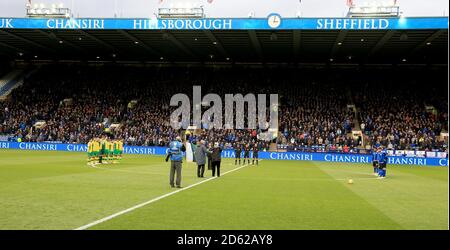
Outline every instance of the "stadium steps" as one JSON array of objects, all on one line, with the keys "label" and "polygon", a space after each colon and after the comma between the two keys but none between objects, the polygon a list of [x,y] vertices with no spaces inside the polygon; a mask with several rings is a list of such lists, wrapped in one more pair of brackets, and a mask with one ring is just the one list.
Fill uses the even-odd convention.
[{"label": "stadium steps", "polygon": [[280,151],[278,148],[278,147],[277,143],[270,143],[269,150],[269,151],[274,152]]},{"label": "stadium steps", "polygon": [[29,75],[35,71],[27,72],[22,69],[18,69],[12,71],[1,79],[0,80],[0,100],[4,100],[10,94],[12,90],[22,85],[25,77]]},{"label": "stadium steps", "polygon": [[4,87],[8,82],[16,78],[23,70],[19,69],[15,70],[14,70],[3,76],[0,80],[0,89]]},{"label": "stadium steps", "polygon": [[352,92],[350,87],[348,85],[346,88],[346,95],[348,108],[352,109],[354,111],[354,115],[352,123],[354,124],[352,130],[361,130],[360,125],[360,123],[358,117],[358,109],[355,104],[353,98]]},{"label": "stadium steps", "polygon": [[359,111],[357,107],[356,106],[355,104],[354,114],[354,118],[353,120],[354,128],[352,129],[357,130],[361,130],[359,118]]}]

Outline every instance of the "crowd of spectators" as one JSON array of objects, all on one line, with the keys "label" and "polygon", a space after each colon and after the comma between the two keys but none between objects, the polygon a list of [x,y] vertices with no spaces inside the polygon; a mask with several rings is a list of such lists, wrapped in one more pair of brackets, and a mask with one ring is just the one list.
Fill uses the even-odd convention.
[{"label": "crowd of spectators", "polygon": [[393,89],[388,86],[374,88],[368,85],[363,92],[364,94],[357,97],[357,105],[359,108],[359,118],[361,122],[361,129],[367,137],[370,145],[382,145],[390,149],[412,150],[416,149],[429,150],[438,149],[445,150],[446,144],[440,139],[440,135],[443,130],[447,130],[446,122],[438,118],[437,112],[443,117],[445,117],[445,111],[428,111],[424,108],[427,104],[419,95],[410,89],[401,89],[397,90]]},{"label": "crowd of spectators", "polygon": [[383,81],[366,80],[365,82],[353,86],[353,99],[359,111],[358,116],[361,128],[371,146],[378,145],[393,149],[408,150],[436,150],[445,151],[449,143],[440,136],[442,131],[448,131],[448,102],[445,94],[448,89],[444,75],[436,72],[423,72],[413,69],[402,72],[387,72],[388,77]]},{"label": "crowd of spectators", "polygon": [[[346,85],[333,75],[311,70],[304,72],[292,69],[210,68],[167,67],[83,66],[52,65],[44,66],[26,80],[22,86],[14,90],[6,101],[0,103],[0,134],[9,135],[16,140],[37,142],[52,141],[68,143],[84,143],[108,131],[128,145],[165,146],[181,132],[170,127],[170,114],[176,107],[169,107],[170,97],[177,93],[185,93],[191,96],[193,85],[202,85],[202,94],[216,93],[222,96],[227,93],[279,94],[279,133],[277,139],[272,141],[261,140],[259,134],[264,131],[251,129],[236,130],[230,129],[215,129],[205,130],[191,138],[218,142],[229,149],[238,143],[258,143],[262,149],[269,149],[271,141],[284,146],[289,150],[309,150],[313,149],[351,151],[362,146],[362,138],[351,136],[355,123],[359,123],[370,145],[382,145],[394,149],[445,149],[448,143],[439,139],[439,134],[448,128],[447,100],[439,92],[424,95],[420,88],[413,87],[405,88],[390,84],[380,85],[374,84]],[[425,110],[426,104],[435,107],[434,114]],[[347,106],[353,101],[359,113]],[[37,121],[45,121],[45,125],[36,127]]]},{"label": "crowd of spectators", "polygon": [[280,109],[280,129],[281,135],[278,140],[279,144],[288,145],[288,149],[299,150],[311,148],[315,146],[322,147],[341,146],[345,145],[352,148],[360,146],[361,140],[355,140],[351,134],[353,123],[353,111],[347,108],[348,99],[346,98],[345,89],[326,84],[320,84],[313,83],[309,84],[305,84],[300,88],[293,89],[285,96],[286,102]]}]

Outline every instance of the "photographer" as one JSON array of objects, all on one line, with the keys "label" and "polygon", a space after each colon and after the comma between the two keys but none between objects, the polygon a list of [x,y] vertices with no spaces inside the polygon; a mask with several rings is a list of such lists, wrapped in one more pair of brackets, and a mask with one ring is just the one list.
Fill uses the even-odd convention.
[{"label": "photographer", "polygon": [[186,149],[182,142],[181,143],[181,138],[177,135],[176,139],[169,144],[169,152],[166,158],[166,162],[170,158],[171,162],[170,177],[170,185],[171,187],[175,187],[174,179],[175,177],[175,172],[176,174],[176,186],[177,188],[181,188],[181,179],[182,165],[183,153],[181,153],[186,151]]}]

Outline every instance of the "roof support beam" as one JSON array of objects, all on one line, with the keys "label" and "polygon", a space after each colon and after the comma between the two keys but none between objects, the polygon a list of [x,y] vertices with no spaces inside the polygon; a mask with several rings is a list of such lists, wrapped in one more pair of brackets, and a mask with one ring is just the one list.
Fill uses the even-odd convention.
[{"label": "roof support beam", "polygon": [[166,32],[163,33],[163,39],[171,41],[176,46],[187,54],[194,58],[198,57],[197,56],[181,42],[176,39],[174,35],[166,31]]},{"label": "roof support beam", "polygon": [[5,43],[0,41],[0,46],[6,48],[8,48],[14,51],[15,53],[19,52],[20,53],[25,53],[25,51],[21,49],[11,45]]},{"label": "roof support beam", "polygon": [[256,32],[255,30],[248,30],[249,37],[254,48],[257,54],[260,59],[263,59],[263,55],[261,45],[257,37]]},{"label": "roof support beam", "polygon": [[294,57],[296,60],[299,56],[300,52],[301,34],[301,31],[299,30],[294,30],[293,33],[293,47]]},{"label": "roof support beam", "polygon": [[85,53],[85,50],[77,45],[74,44],[70,42],[65,40],[58,37],[52,32],[48,32],[41,30],[35,30],[38,32],[41,34],[42,34],[59,43],[59,41],[62,41],[64,45],[65,44],[66,44],[79,51]]},{"label": "roof support beam", "polygon": [[160,57],[161,55],[162,54],[158,52],[154,49],[145,43],[141,40],[127,32],[128,31],[122,30],[118,30],[118,32],[136,43],[137,41],[137,45],[141,46],[142,47],[149,52],[154,55]]},{"label": "roof support beam", "polygon": [[205,35],[208,37],[211,42],[215,45],[217,49],[223,57],[228,58],[230,58],[228,54],[221,43],[220,42],[214,35],[210,30],[204,30]]},{"label": "roof support beam", "polygon": [[414,54],[421,49],[426,46],[427,46],[428,43],[430,43],[440,36],[442,34],[446,31],[442,29],[440,30],[438,30],[435,32],[425,40],[417,45],[409,54],[409,55],[413,55]]},{"label": "roof support beam", "polygon": [[[2,55],[7,58],[14,58],[17,54],[15,53],[10,52],[12,51],[6,50],[5,50],[1,47],[0,48],[0,60],[2,56]],[[0,45],[1,46],[1,43]]]},{"label": "roof support beam", "polygon": [[87,31],[79,30],[77,29],[76,31],[82,35],[91,39],[99,43],[111,51],[114,52],[116,51],[115,47],[114,47],[108,43],[107,43],[100,39],[86,32]]},{"label": "roof support beam", "polygon": [[40,47],[39,48],[52,53],[56,53],[56,51],[38,43],[22,37],[18,35],[10,33],[11,32],[5,32],[7,31],[0,30],[0,34],[5,34],[14,38],[30,44],[36,47]]},{"label": "roof support beam", "polygon": [[396,32],[392,30],[388,30],[384,35],[377,43],[368,54],[367,57],[369,57],[376,53],[377,51],[383,47],[386,43],[387,42],[392,38],[395,33]]},{"label": "roof support beam", "polygon": [[348,30],[341,30],[338,35],[330,53],[330,58],[333,58],[339,50],[339,49],[342,45],[348,32]]}]

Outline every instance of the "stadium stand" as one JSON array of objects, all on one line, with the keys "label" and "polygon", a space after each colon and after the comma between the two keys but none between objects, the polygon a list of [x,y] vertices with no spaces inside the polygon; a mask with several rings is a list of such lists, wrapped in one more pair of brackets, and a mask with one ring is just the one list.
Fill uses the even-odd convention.
[{"label": "stadium stand", "polygon": [[[170,128],[169,117],[173,107],[168,106],[171,96],[176,93],[192,93],[192,85],[202,85],[202,94],[216,93],[222,96],[226,93],[276,93],[280,95],[279,135],[276,142],[281,149],[306,151],[335,151],[352,152],[369,145],[381,144],[393,149],[445,150],[448,144],[438,136],[443,131],[448,131],[448,119],[445,80],[441,71],[435,72],[436,78],[434,82],[418,77],[424,73],[419,70],[408,72],[402,69],[390,72],[383,70],[382,74],[376,70],[348,70],[316,69],[300,70],[296,68],[278,67],[263,68],[257,67],[180,67],[158,66],[136,67],[115,65],[98,66],[56,64],[44,66],[25,79],[23,85],[13,91],[5,101],[0,103],[0,134],[7,135],[12,140],[32,141],[36,142],[51,141],[70,143],[84,143],[108,130],[129,145],[165,145],[181,132]],[[208,130],[193,139],[215,140],[230,148],[237,142],[256,142],[260,131],[246,130]],[[359,138],[352,135],[352,131],[361,128],[365,138]],[[268,150],[270,146],[269,142],[260,141],[261,147]],[[351,103],[355,105],[357,112],[347,107]]]}]

